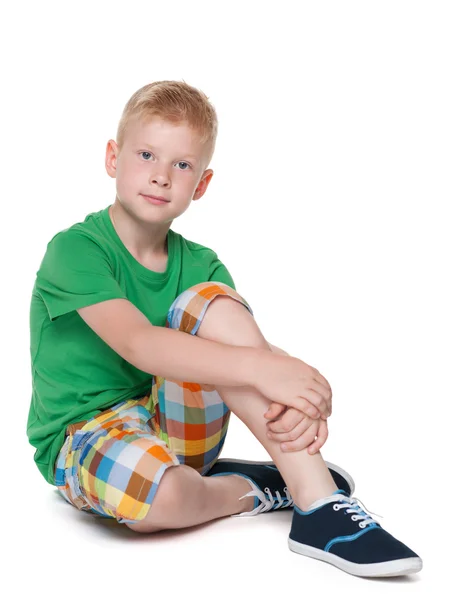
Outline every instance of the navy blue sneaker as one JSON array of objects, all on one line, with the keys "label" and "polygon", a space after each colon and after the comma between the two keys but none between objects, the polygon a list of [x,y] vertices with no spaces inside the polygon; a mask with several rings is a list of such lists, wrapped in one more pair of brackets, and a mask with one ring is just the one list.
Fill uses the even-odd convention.
[{"label": "navy blue sneaker", "polygon": [[[231,516],[235,517],[254,516],[260,513],[280,509],[293,509],[294,502],[284,480],[274,462],[241,460],[235,459],[219,459],[205,476],[232,475],[238,475],[246,478],[253,489],[239,499],[249,496],[255,496],[253,510],[249,512],[244,512]],[[341,468],[331,463],[325,461],[337,486],[352,495],[356,486],[351,476]]]},{"label": "navy blue sneaker", "polygon": [[423,565],[421,558],[409,548],[386,531],[360,506],[361,501],[349,495],[342,490],[337,490],[333,495],[316,501],[305,511],[300,510],[296,504],[294,507],[292,525],[288,540],[289,549],[300,554],[327,562],[353,575],[365,577],[391,577],[415,573],[421,570]]}]

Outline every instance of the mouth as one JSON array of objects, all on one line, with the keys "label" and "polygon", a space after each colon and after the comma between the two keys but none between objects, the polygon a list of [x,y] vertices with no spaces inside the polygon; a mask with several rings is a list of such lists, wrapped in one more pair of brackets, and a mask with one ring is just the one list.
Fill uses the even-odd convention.
[{"label": "mouth", "polygon": [[151,202],[152,201],[158,203],[166,203],[171,202],[163,197],[150,195],[141,194],[144,198]]}]

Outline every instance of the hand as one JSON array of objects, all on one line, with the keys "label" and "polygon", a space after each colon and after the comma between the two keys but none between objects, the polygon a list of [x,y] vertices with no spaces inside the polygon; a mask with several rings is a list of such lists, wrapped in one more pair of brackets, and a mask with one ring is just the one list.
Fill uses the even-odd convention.
[{"label": "hand", "polygon": [[251,385],[268,399],[296,409],[315,419],[321,417],[325,419],[331,415],[331,401],[332,395],[331,388],[327,380],[321,375],[317,369],[294,357],[278,355],[272,352],[261,349],[253,371]]},{"label": "hand", "polygon": [[272,403],[268,409],[264,416],[270,420],[267,424],[267,432],[269,439],[286,444],[288,448],[283,452],[295,451],[299,451],[309,447],[307,452],[311,455],[315,454],[325,443],[328,437],[328,428],[326,419],[314,419],[293,408],[287,408],[283,405],[278,403]]}]

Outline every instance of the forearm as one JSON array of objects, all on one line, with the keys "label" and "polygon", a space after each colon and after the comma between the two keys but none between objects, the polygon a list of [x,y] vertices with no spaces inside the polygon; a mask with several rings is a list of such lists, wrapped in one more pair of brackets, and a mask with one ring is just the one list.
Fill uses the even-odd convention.
[{"label": "forearm", "polygon": [[165,327],[151,326],[143,329],[141,335],[136,336],[133,345],[131,363],[137,368],[145,372],[176,381],[193,382],[215,385],[234,386],[254,385],[258,366],[261,358],[261,353],[267,353],[267,350],[252,347],[229,345],[205,339],[183,332]]}]

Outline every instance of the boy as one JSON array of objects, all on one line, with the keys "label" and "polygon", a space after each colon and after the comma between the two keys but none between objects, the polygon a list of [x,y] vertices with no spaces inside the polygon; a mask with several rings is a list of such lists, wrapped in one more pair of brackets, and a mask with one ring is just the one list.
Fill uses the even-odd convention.
[{"label": "boy", "polygon": [[[115,203],[56,234],[50,241],[36,277],[30,312],[31,349],[33,392],[26,430],[31,444],[37,448],[34,459],[43,476],[75,507],[123,523],[138,533],[185,527],[228,515],[241,516],[294,507],[288,545],[292,551],[329,562],[351,574],[365,576],[391,576],[420,571],[422,564],[420,557],[388,533],[362,509],[355,496],[353,479],[342,469],[324,461],[318,451],[327,438],[326,420],[331,413],[331,387],[319,371],[268,343],[258,327],[248,302],[236,291],[232,277],[213,250],[190,241],[171,230],[172,222],[205,193],[214,172],[207,168],[214,153],[218,118],[206,95],[183,82],[159,81],[140,88],[127,102],[117,131],[117,142],[109,139],[106,152],[106,171],[117,182]],[[262,463],[239,460],[217,460],[225,440],[231,411],[242,420],[270,454],[274,462]],[[291,452],[283,452],[279,442],[287,442]]]}]

